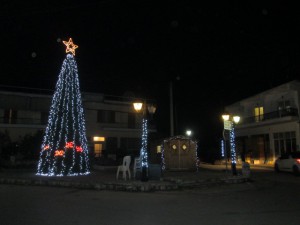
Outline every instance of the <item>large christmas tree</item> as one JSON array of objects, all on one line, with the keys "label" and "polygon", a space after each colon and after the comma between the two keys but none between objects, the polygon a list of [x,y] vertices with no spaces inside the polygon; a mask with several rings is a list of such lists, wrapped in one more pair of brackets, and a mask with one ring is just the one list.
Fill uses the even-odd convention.
[{"label": "large christmas tree", "polygon": [[84,115],[80,90],[77,66],[74,56],[75,56],[75,49],[79,47],[73,43],[71,38],[67,41],[62,41],[66,46],[66,52],[67,54],[62,66],[52,100],[48,122],[41,148],[40,157],[37,170],[37,175],[50,176],[66,176],[85,175],[90,173],[89,168],[88,150],[87,143]]}]

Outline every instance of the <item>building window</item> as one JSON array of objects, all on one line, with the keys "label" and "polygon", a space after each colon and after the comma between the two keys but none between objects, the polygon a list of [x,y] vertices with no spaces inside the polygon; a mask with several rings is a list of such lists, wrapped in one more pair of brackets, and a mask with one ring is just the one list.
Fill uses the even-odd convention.
[{"label": "building window", "polygon": [[288,100],[284,100],[286,101],[279,101],[278,104],[278,111],[279,117],[285,116],[290,114],[291,112],[291,108],[290,101]]},{"label": "building window", "polygon": [[110,110],[98,110],[97,118],[97,122],[104,123],[113,123],[117,122],[115,120],[115,112]]},{"label": "building window", "polygon": [[128,113],[122,112],[115,112],[115,122],[121,124],[126,124],[128,120]]},{"label": "building window", "polygon": [[264,118],[264,111],[263,107],[255,107],[254,111],[255,119],[256,122],[262,121]]},{"label": "building window", "polygon": [[274,133],[274,142],[275,152],[275,156],[278,156],[282,154],[287,153],[295,152],[297,148],[296,147],[296,133],[293,131],[294,132]]},{"label": "building window", "polygon": [[4,123],[4,110],[2,109],[0,109],[0,120],[1,118],[0,123]]},{"label": "building window", "polygon": [[128,154],[139,155],[139,153],[141,145],[141,139],[139,138],[121,138],[120,141],[120,146],[123,153]]},{"label": "building window", "polygon": [[17,112],[16,110],[8,109],[4,111],[4,123],[13,124],[15,124],[17,120]]},{"label": "building window", "polygon": [[284,100],[286,101],[279,101],[278,104],[278,110],[282,110],[288,108],[290,108],[291,104],[290,106],[290,101],[288,100]]},{"label": "building window", "polygon": [[107,137],[106,140],[106,149],[105,149],[107,152],[107,154],[116,154],[118,146],[118,138],[116,137]]},{"label": "building window", "polygon": [[99,157],[103,156],[102,155],[102,144],[100,143],[96,143],[98,144],[94,144],[94,153],[96,158]]},{"label": "building window", "polygon": [[105,141],[105,137],[94,136],[93,139],[93,141],[98,142],[98,141],[103,142]]},{"label": "building window", "polygon": [[128,128],[136,128],[136,114],[132,113],[129,113],[128,116]]},{"label": "building window", "polygon": [[41,112],[41,124],[47,124],[49,115],[49,112]]}]

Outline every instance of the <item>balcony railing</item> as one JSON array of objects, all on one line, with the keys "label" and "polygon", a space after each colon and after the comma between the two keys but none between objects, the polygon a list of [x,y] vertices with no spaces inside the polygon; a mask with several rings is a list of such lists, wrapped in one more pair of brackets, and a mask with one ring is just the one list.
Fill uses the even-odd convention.
[{"label": "balcony railing", "polygon": [[285,117],[289,117],[292,116],[297,117],[299,116],[297,108],[286,108],[277,111],[269,112],[271,113],[266,113],[262,115],[250,117],[244,118],[241,122],[241,124],[246,124],[259,122],[264,121],[281,118]]},{"label": "balcony railing", "polygon": [[0,117],[0,124],[18,124],[35,125],[46,125],[47,123],[48,122],[40,119],[26,118],[12,118]]},{"label": "balcony railing", "polygon": [[[47,121],[39,119],[27,118],[12,118],[0,117],[0,124],[7,124],[26,125],[47,125]],[[107,128],[126,128],[141,129],[141,125],[139,124],[134,124],[130,126],[129,123],[108,123],[104,126]],[[152,130],[156,130],[156,124],[150,121],[148,125],[148,129]]]}]

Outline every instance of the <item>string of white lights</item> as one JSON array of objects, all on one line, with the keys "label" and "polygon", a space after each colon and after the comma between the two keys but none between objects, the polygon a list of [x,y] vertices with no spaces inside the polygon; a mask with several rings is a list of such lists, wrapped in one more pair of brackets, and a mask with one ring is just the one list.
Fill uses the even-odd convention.
[{"label": "string of white lights", "polygon": [[231,162],[234,164],[236,164],[236,154],[235,137],[234,126],[232,126],[232,129],[230,131],[230,137],[231,153]]},{"label": "string of white lights", "polygon": [[147,144],[148,134],[148,123],[147,119],[143,118],[142,125],[142,142],[141,153],[142,167],[148,168],[148,155],[147,150],[148,142]]},{"label": "string of white lights", "polygon": [[41,148],[40,157],[37,170],[37,175],[48,176],[70,176],[85,175],[90,173],[89,168],[88,151],[84,115],[80,91],[77,65],[74,56],[68,53],[63,63],[56,86],[51,105],[46,129]]}]

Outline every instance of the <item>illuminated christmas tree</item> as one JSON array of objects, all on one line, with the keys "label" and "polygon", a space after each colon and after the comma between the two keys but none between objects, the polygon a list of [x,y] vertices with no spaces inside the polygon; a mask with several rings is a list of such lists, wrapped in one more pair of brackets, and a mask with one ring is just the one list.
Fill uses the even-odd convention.
[{"label": "illuminated christmas tree", "polygon": [[50,176],[68,176],[85,175],[90,173],[89,168],[88,150],[87,143],[84,115],[80,90],[77,66],[74,56],[75,56],[75,49],[79,47],[73,43],[71,38],[67,41],[62,41],[66,46],[66,52],[67,54],[62,66],[53,96],[47,125],[41,148],[40,157],[37,170],[37,175]]}]

